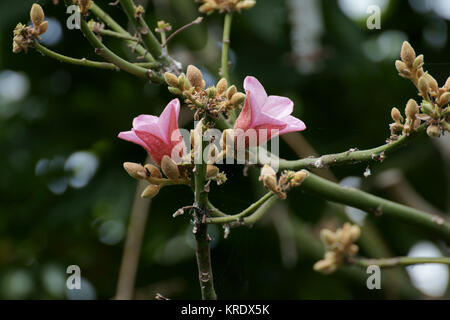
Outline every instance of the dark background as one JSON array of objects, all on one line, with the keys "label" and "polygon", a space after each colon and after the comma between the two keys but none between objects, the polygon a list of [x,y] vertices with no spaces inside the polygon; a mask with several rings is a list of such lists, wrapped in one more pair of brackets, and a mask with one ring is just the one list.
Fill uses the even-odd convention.
[{"label": "dark background", "polygon": [[[114,296],[130,209],[137,184],[121,168],[124,161],[144,162],[145,153],[142,148],[116,138],[118,132],[129,130],[133,118],[140,114],[158,114],[172,97],[164,86],[151,85],[128,74],[66,65],[31,50],[26,54],[12,54],[12,31],[17,22],[28,23],[32,1],[0,1],[0,299],[63,299],[76,297],[65,291],[66,267],[79,264],[85,282],[77,297],[108,299]],[[381,19],[381,30],[368,30],[365,25],[366,13],[360,21],[349,18],[337,1],[317,1],[319,22],[307,9],[293,10],[292,1],[259,0],[255,8],[234,16],[231,38],[232,80],[242,90],[243,77],[254,74],[271,94],[289,96],[295,103],[294,114],[306,123],[305,139],[321,154],[343,151],[353,147],[361,149],[381,145],[389,135],[390,110],[394,105],[403,111],[408,98],[418,98],[414,86],[397,75],[394,64],[399,55],[402,41],[408,39],[416,50],[425,55],[425,67],[442,85],[450,74],[448,32],[448,21],[431,10],[422,13],[412,8],[418,1],[388,1]],[[336,228],[339,224],[334,207],[294,189],[286,201],[251,229],[235,229],[225,241],[222,230],[213,227],[213,267],[218,298],[299,299],[425,298],[424,293],[413,288],[403,268],[387,273],[399,281],[388,282],[381,290],[367,290],[365,270],[347,267],[335,274],[326,276],[313,272],[312,266],[322,253],[317,234],[323,226]],[[152,299],[157,291],[171,298],[200,298],[190,221],[187,215],[173,219],[171,215],[180,207],[192,203],[192,193],[185,187],[165,188],[151,204],[136,282],[136,298]],[[418,139],[380,164],[371,166],[372,176],[364,180],[364,164],[336,168],[332,170],[339,180],[349,176],[362,177],[363,189],[406,204],[416,200],[438,212],[449,212],[449,135],[439,141],[425,137]],[[212,14],[201,23],[173,39],[169,51],[186,66],[191,63],[201,68],[207,78],[216,81],[220,58],[221,14]],[[362,254],[371,257],[380,245],[387,247],[390,256],[407,255],[412,246],[425,239],[434,240],[433,236],[403,224],[380,217],[370,220],[377,228],[379,237],[363,246]],[[258,189],[251,176],[242,177],[242,167],[226,168],[229,180],[224,186],[213,187],[210,197],[214,204],[227,212],[239,212],[257,198]],[[66,13],[63,4],[55,6],[49,1],[39,1],[47,15],[61,22],[61,38],[49,48],[70,56],[98,59],[80,31],[65,28]],[[154,28],[157,20],[164,19],[177,28],[198,17],[194,1],[182,0],[148,2],[147,22]],[[385,187],[393,181],[380,174],[390,169],[400,174],[404,197],[395,189]],[[108,1],[96,1],[125,27],[127,22],[119,7],[108,6]],[[105,39],[108,46],[126,58],[128,52],[119,40]],[[295,153],[282,141],[281,157],[295,159]],[[315,23],[322,24],[322,34],[315,37],[307,28]],[[316,45],[313,53],[306,56],[297,51]],[[300,64],[315,68],[314,73],[297,70]],[[442,254],[449,253],[440,241],[433,241]],[[433,281],[448,281],[448,267],[447,276]]]}]

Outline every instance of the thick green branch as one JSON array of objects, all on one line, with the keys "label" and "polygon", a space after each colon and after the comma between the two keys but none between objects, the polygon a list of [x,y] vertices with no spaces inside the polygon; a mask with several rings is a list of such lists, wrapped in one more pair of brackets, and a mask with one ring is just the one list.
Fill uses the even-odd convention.
[{"label": "thick green branch", "polygon": [[241,218],[237,221],[231,223],[229,227],[236,227],[245,225],[246,226],[250,226],[254,224],[265,215],[265,214],[278,199],[278,195],[271,195],[254,213],[249,216],[242,218]]},{"label": "thick green branch", "polygon": [[84,34],[93,47],[96,49],[96,53],[103,57],[107,60],[115,65],[120,69],[142,78],[149,79],[155,82],[160,83],[164,82],[162,76],[151,70],[143,68],[127,61],[118,56],[106,47],[97,37],[89,27],[84,18],[81,22],[81,29]]},{"label": "thick green branch", "polygon": [[195,210],[196,218],[195,226],[196,252],[197,262],[199,274],[199,280],[203,300],[216,300],[217,298],[214,287],[209,244],[210,240],[208,233],[208,225],[204,220],[205,216],[204,211],[207,207],[208,198],[205,190],[206,172],[206,164],[203,158],[203,151],[207,144],[207,141],[202,141],[201,147],[199,151],[200,159],[200,164],[196,164],[195,171],[195,200],[196,206],[202,210]]},{"label": "thick green branch", "polygon": [[[113,30],[126,36],[127,37],[133,37],[124,29],[109,15],[105,12],[98,6],[92,2],[90,9],[90,11],[96,15],[100,19]],[[133,40],[127,40],[126,42],[132,47],[145,59],[150,62],[154,62],[155,60],[153,56],[140,44]]]},{"label": "thick green branch", "polygon": [[[226,79],[228,83],[230,83],[229,70],[229,55],[230,39],[230,35],[232,19],[232,13],[226,13],[224,19],[223,34],[222,43],[221,64],[220,75]],[[233,122],[236,116],[234,110],[230,110],[230,117]]]},{"label": "thick green branch", "polygon": [[257,201],[252,204],[246,209],[239,213],[234,215],[226,215],[216,208],[208,201],[208,208],[218,217],[205,219],[207,223],[215,224],[235,222],[252,213],[269,199],[270,199],[273,194],[272,192],[268,192],[262,197]]},{"label": "thick green branch", "polygon": [[418,226],[423,230],[434,234],[440,237],[450,244],[450,224],[445,221],[439,216],[433,215],[375,196],[354,188],[346,188],[317,176],[310,172],[308,176],[299,187],[307,192],[328,200],[344,204],[378,215],[383,215],[394,218],[412,225]]},{"label": "thick green branch", "polygon": [[111,63],[94,61],[88,60],[84,58],[78,59],[66,56],[55,52],[47,48],[41,44],[37,41],[35,41],[34,46],[36,50],[47,56],[55,59],[61,62],[76,65],[88,67],[98,68],[110,70],[121,70],[117,66]]},{"label": "thick green branch", "polygon": [[288,160],[280,159],[279,166],[280,169],[285,169],[296,170],[312,168],[322,168],[339,165],[371,161],[382,161],[386,155],[403,146],[412,139],[417,136],[423,134],[426,130],[427,124],[422,124],[417,130],[409,135],[403,135],[397,140],[378,147],[366,150],[351,150],[335,154],[326,155],[316,158],[308,158],[297,160]]},{"label": "thick green branch", "polygon": [[412,265],[432,263],[445,264],[450,265],[450,257],[394,257],[396,258],[373,259],[369,259],[363,258],[355,259],[354,264],[366,268],[371,265],[376,265],[383,268],[393,267],[400,266],[407,266]]}]

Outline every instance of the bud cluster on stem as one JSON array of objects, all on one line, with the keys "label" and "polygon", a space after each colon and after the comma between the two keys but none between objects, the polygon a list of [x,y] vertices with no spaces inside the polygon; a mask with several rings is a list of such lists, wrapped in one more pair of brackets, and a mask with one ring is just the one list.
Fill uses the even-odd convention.
[{"label": "bud cluster on stem", "polygon": [[186,74],[183,73],[177,77],[175,74],[168,72],[164,73],[164,78],[169,87],[167,88],[172,94],[179,95],[185,98],[185,104],[195,112],[194,118],[198,120],[204,116],[216,119],[221,115],[229,116],[230,111],[240,108],[245,100],[245,94],[238,92],[234,85],[229,86],[225,78],[220,79],[216,85],[207,88],[201,72],[197,67],[189,64]]}]

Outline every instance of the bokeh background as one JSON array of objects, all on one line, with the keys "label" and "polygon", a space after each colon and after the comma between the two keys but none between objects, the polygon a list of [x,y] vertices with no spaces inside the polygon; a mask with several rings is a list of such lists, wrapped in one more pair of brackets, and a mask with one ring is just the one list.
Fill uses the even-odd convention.
[{"label": "bokeh background", "polygon": [[[0,1],[0,299],[111,299],[115,294],[128,223],[137,185],[122,169],[123,161],[144,162],[146,154],[142,148],[116,138],[119,131],[129,130],[133,117],[141,114],[158,114],[172,97],[164,87],[153,85],[127,74],[66,65],[31,50],[26,54],[12,54],[12,31],[17,22],[28,23],[32,1]],[[448,39],[450,4],[449,0],[326,0],[259,0],[255,8],[234,16],[231,38],[232,79],[240,89],[245,75],[255,75],[271,94],[289,96],[295,103],[295,115],[305,121],[308,128],[303,134],[304,140],[290,140],[302,154],[311,155],[310,145],[320,154],[342,151],[355,147],[362,149],[382,144],[389,135],[390,110],[394,105],[403,110],[408,99],[418,96],[412,84],[398,76],[394,66],[403,40],[409,40],[417,52],[425,54],[425,68],[442,84],[450,74],[450,45]],[[222,229],[211,227],[214,278],[219,299],[384,299],[449,298],[449,268],[442,265],[429,265],[382,271],[382,290],[367,290],[365,270],[350,266],[328,276],[315,273],[311,268],[324,252],[317,235],[322,227],[336,228],[348,217],[364,226],[360,253],[368,257],[409,255],[434,256],[450,254],[445,244],[416,228],[380,217],[369,217],[357,210],[334,205],[293,190],[286,201],[276,207],[254,227],[235,229],[225,241]],[[175,219],[171,216],[179,207],[192,204],[192,193],[185,187],[165,188],[150,204],[136,279],[135,299],[153,299],[156,293],[172,298],[200,299],[191,223],[187,214]],[[370,165],[371,176],[364,179],[365,164],[334,168],[325,175],[345,185],[358,187],[387,198],[443,215],[450,210],[450,142],[448,134],[440,139],[420,138],[379,164]],[[185,66],[190,63],[200,66],[210,84],[216,81],[220,57],[222,15],[212,14],[201,24],[177,36],[170,44],[170,52]],[[51,1],[38,1],[44,8],[51,26],[41,41],[51,49],[74,57],[98,59],[81,33],[64,27],[67,16],[63,3],[55,7]],[[210,197],[215,205],[230,213],[238,212],[254,201],[260,192],[253,169],[246,178],[241,167],[227,168],[228,184],[213,188]],[[154,0],[146,2],[148,23],[154,27],[157,20],[168,20],[176,29],[198,17],[197,4],[189,0]],[[65,284],[68,265],[81,266],[82,290],[67,291]],[[382,13],[380,31],[366,28],[367,7],[372,4],[380,6]],[[119,8],[99,0],[99,4],[124,26],[128,23]],[[106,39],[108,45],[125,57],[132,58],[119,40]],[[297,156],[286,142],[281,141],[281,156],[293,160]],[[191,113],[184,114],[189,128]]]}]

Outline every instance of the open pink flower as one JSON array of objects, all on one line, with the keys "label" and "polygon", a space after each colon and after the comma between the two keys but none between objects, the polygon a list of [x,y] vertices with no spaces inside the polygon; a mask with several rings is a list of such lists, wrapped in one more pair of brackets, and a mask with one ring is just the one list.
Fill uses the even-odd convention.
[{"label": "open pink flower", "polygon": [[[179,150],[177,156],[181,156],[185,147],[182,137],[178,129],[178,119],[180,108],[180,103],[178,99],[174,99],[168,104],[159,117],[151,115],[140,115],[133,120],[133,128],[129,131],[119,133],[118,137],[125,140],[138,144],[145,148],[156,164],[160,166],[162,158],[166,155],[172,158],[172,152],[175,147]],[[183,145],[177,146],[180,142]]]},{"label": "open pink flower", "polygon": [[[247,134],[249,130],[253,129],[256,133],[258,145],[267,141],[277,135],[281,135],[289,132],[306,130],[306,125],[300,120],[290,115],[293,110],[293,103],[288,97],[274,96],[268,96],[264,88],[256,78],[247,75],[244,81],[244,88],[246,92],[246,97],[243,109],[240,114],[235,123],[234,129],[237,134],[242,133]],[[264,140],[264,135],[260,135],[260,130],[266,130],[267,136]],[[241,131],[236,129],[241,129]]]}]

